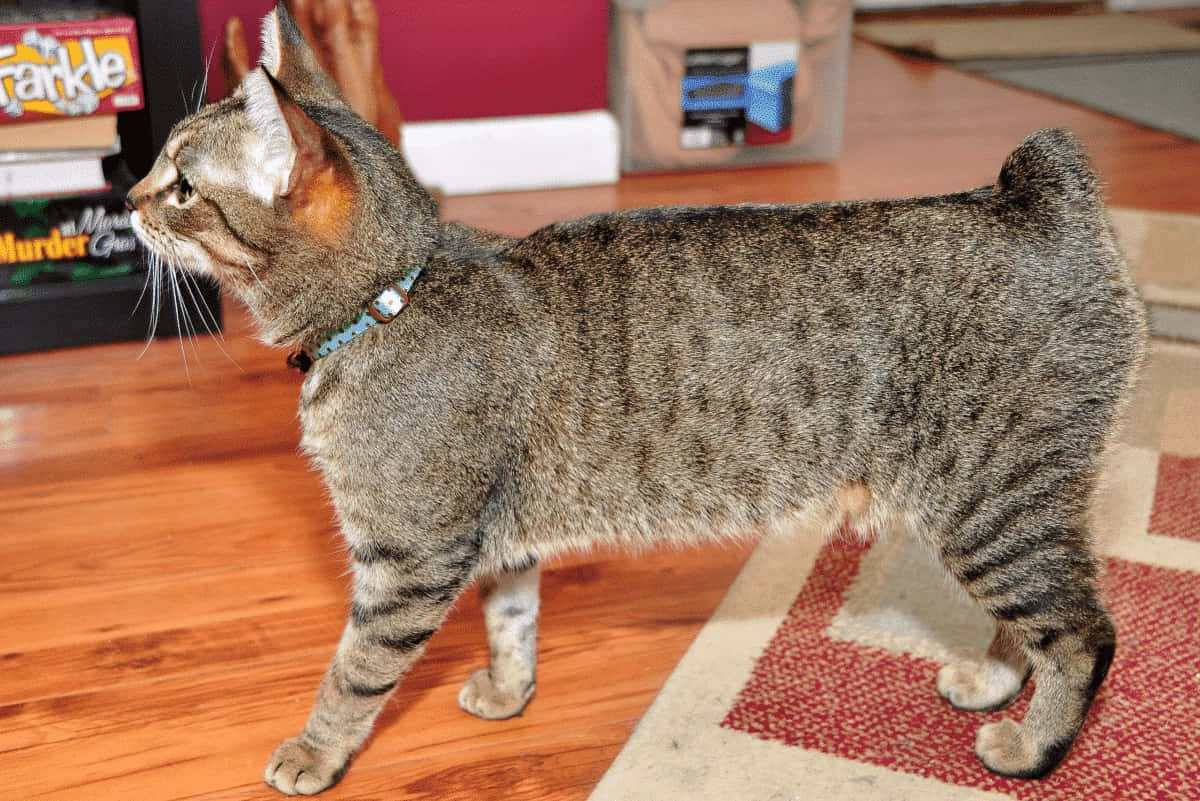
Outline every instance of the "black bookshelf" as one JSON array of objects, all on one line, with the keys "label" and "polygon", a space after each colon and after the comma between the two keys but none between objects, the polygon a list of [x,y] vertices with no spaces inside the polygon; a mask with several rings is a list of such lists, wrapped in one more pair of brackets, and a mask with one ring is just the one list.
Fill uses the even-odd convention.
[{"label": "black bookshelf", "polygon": [[137,112],[122,113],[119,118],[119,129],[126,161],[133,173],[139,177],[147,172],[175,124],[194,109],[187,104],[196,101],[204,82],[206,61],[202,49],[198,9],[195,0],[125,0],[123,9],[137,19],[146,106]]},{"label": "black bookshelf", "polygon": [[[198,10],[195,0],[119,0],[108,5],[136,18],[145,104],[141,110],[120,113],[117,121],[123,151],[106,161],[106,172],[115,190],[122,193],[147,172],[175,124],[193,110],[204,82],[206,62],[202,52]],[[148,291],[143,298],[144,274],[85,281],[41,284],[0,289],[0,354],[145,338],[155,312]],[[164,306],[157,310],[158,337],[173,337],[179,333],[172,308]],[[216,284],[201,280],[201,295],[220,325],[221,309]],[[195,327],[203,330],[198,314],[192,313]]]}]

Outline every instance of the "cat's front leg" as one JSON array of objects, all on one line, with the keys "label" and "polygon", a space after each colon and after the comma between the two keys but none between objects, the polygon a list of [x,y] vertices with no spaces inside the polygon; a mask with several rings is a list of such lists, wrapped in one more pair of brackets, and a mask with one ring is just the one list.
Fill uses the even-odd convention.
[{"label": "cat's front leg", "polygon": [[281,743],[268,762],[264,776],[267,783],[284,794],[315,794],[335,784],[345,771],[350,759],[367,737],[378,714],[395,687],[424,650],[425,644],[441,624],[454,601],[470,580],[478,560],[478,542],[476,537],[464,537],[459,544],[430,553],[390,547],[353,548],[354,562],[353,606],[339,645],[319,688],[316,702],[302,733]]},{"label": "cat's front leg", "polygon": [[484,719],[504,719],[520,714],[534,693],[537,650],[537,626],[540,572],[539,566],[535,563],[523,569],[507,571],[484,580],[481,587],[482,603],[490,651],[489,668],[477,670],[465,683],[459,692],[459,704],[465,711]]}]

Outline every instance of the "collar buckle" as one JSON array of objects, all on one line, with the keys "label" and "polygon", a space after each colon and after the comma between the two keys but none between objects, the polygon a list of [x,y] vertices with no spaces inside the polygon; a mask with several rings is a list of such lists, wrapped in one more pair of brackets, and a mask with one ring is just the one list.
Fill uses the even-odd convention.
[{"label": "collar buckle", "polygon": [[367,305],[366,311],[378,324],[385,324],[390,322],[409,304],[409,297],[405,289],[400,286],[395,281],[386,286],[380,294]]},{"label": "collar buckle", "polygon": [[312,366],[313,360],[309,353],[303,350],[298,350],[288,355],[286,362],[289,368],[295,369],[302,373],[307,373]]}]

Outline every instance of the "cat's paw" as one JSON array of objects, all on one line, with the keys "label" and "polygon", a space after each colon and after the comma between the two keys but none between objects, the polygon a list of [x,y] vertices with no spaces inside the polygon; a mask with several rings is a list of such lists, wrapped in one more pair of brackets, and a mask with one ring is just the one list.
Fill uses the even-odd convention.
[{"label": "cat's paw", "polygon": [[938,671],[936,685],[938,693],[953,706],[959,709],[974,711],[993,711],[1006,707],[1020,694],[1025,682],[1026,674],[1020,673],[1010,665],[997,660],[988,659],[984,661],[967,661],[945,665]]},{"label": "cat's paw", "polygon": [[268,762],[264,775],[265,782],[285,795],[310,795],[318,793],[337,783],[345,772],[347,759],[331,759],[302,744],[299,738],[289,738],[279,745]]},{"label": "cat's paw", "polygon": [[1029,727],[1010,719],[1004,719],[997,723],[986,724],[979,729],[975,745],[975,752],[984,765],[997,774],[1015,778],[1030,779],[1042,778],[1055,768],[1066,751],[1065,747],[1041,747]]},{"label": "cat's paw", "polygon": [[459,705],[465,711],[483,719],[496,720],[509,718],[520,714],[534,693],[535,685],[531,681],[522,693],[516,694],[497,687],[492,678],[490,671],[486,669],[479,669],[463,684],[458,697]]}]

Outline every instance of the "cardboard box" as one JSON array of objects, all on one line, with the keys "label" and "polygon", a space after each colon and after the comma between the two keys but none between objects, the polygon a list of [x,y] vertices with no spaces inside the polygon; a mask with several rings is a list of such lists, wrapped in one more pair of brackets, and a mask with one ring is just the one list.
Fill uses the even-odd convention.
[{"label": "cardboard box", "polygon": [[114,16],[90,20],[46,21],[0,24],[0,123],[118,112],[142,108],[144,103],[135,22],[127,16]]},{"label": "cardboard box", "polygon": [[610,105],[619,120],[622,136],[621,168],[627,171],[652,171],[790,161],[827,160],[839,155],[852,10],[850,0],[613,0],[610,42]]}]

